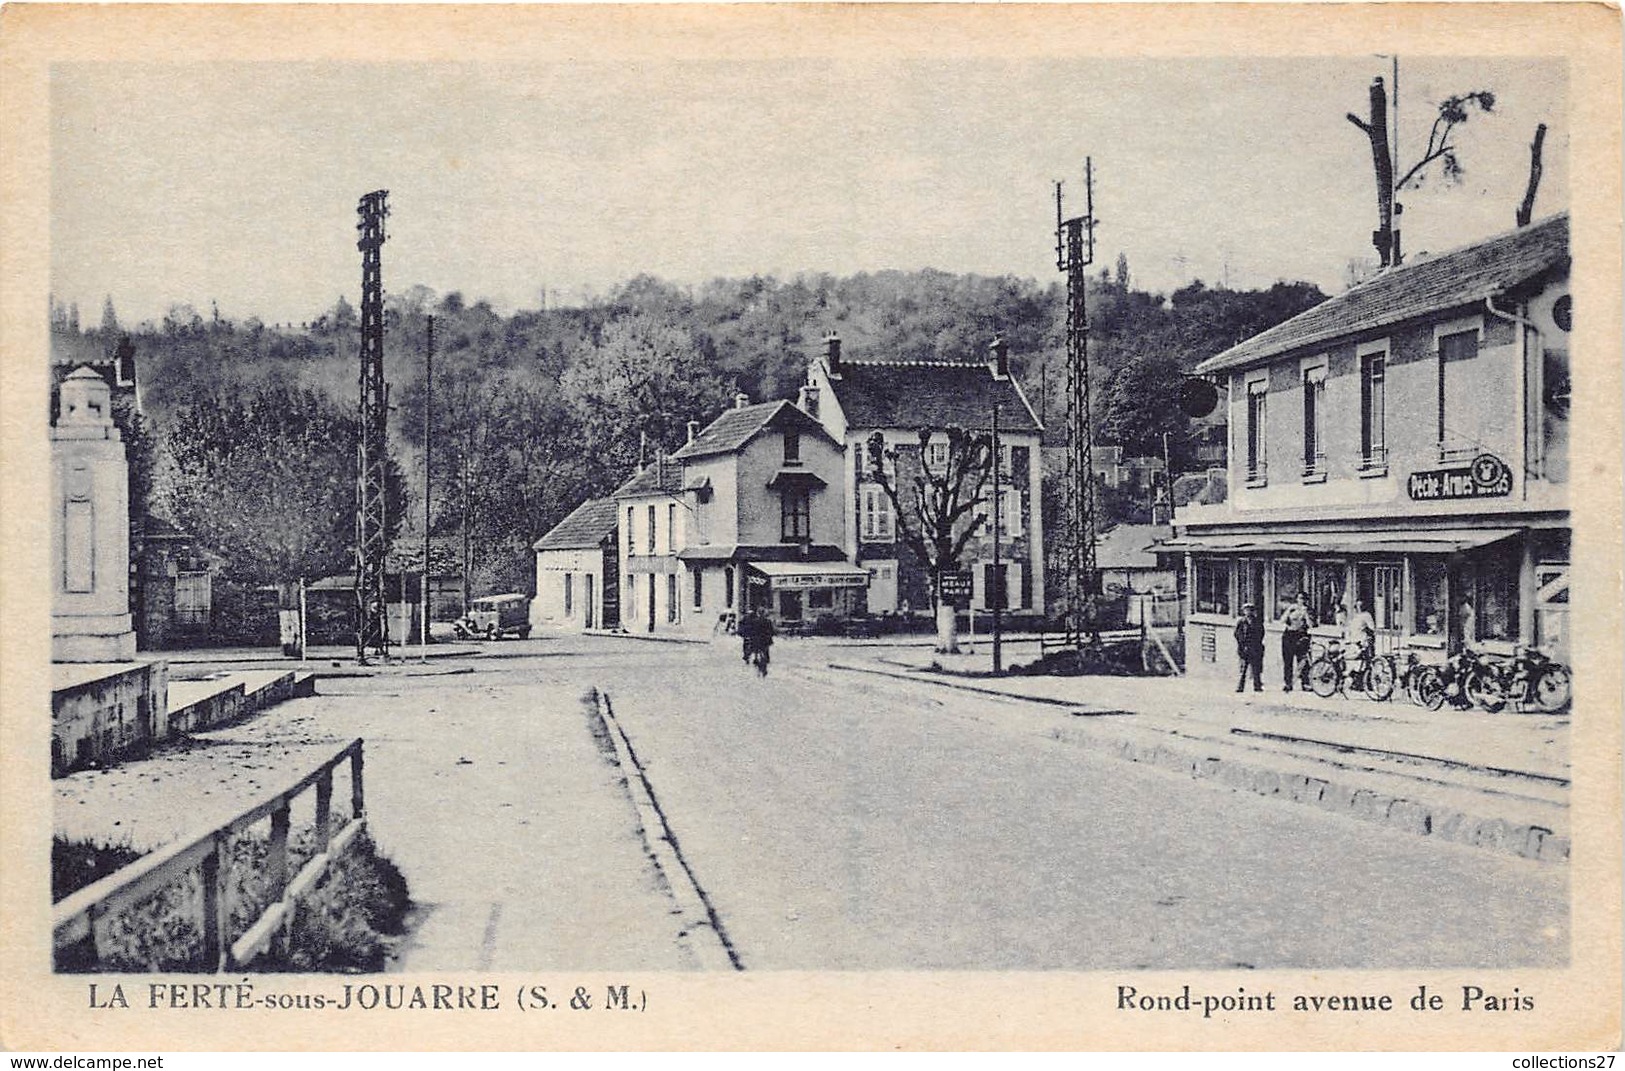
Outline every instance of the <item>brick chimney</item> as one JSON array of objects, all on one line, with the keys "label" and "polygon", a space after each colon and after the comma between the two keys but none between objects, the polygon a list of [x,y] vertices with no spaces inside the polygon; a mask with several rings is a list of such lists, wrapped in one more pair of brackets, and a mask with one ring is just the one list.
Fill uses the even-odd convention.
[{"label": "brick chimney", "polygon": [[1009,377],[1008,346],[1001,336],[997,336],[989,347],[988,366],[991,373],[998,379],[1005,379]]},{"label": "brick chimney", "polygon": [[799,408],[815,418],[819,416],[819,388],[809,384],[800,386],[797,404]]},{"label": "brick chimney", "polygon": [[842,342],[837,333],[831,332],[825,339],[825,364],[830,378],[839,378],[842,371]]},{"label": "brick chimney", "polygon": [[735,394],[734,399],[734,408],[738,409],[742,409],[748,406],[750,402],[749,396],[745,392],[741,391]]}]

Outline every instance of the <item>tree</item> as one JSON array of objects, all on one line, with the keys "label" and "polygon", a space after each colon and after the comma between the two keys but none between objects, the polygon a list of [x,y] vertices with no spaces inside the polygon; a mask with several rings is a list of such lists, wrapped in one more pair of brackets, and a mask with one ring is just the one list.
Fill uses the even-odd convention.
[{"label": "tree", "polygon": [[[990,436],[952,427],[945,430],[946,456],[937,464],[925,463],[935,434],[929,427],[918,430],[918,451],[887,446],[883,433],[875,432],[867,442],[868,476],[881,486],[892,506],[900,539],[929,572],[936,611],[939,651],[951,653],[958,650],[956,611],[951,602],[941,597],[942,576],[958,570],[961,556],[986,519],[977,509],[987,500],[984,491],[992,472],[992,446]],[[911,494],[901,493],[905,478]],[[907,462],[908,474],[904,477],[902,460]]]},{"label": "tree", "polygon": [[1350,112],[1345,117],[1366,135],[1371,145],[1378,205],[1378,229],[1372,233],[1381,266],[1397,265],[1402,262],[1401,238],[1397,220],[1403,209],[1396,201],[1397,194],[1411,184],[1420,186],[1432,164],[1437,161],[1447,182],[1458,182],[1464,172],[1450,138],[1459,126],[1466,123],[1473,107],[1490,114],[1495,107],[1495,95],[1488,90],[1476,90],[1449,97],[1440,102],[1423,155],[1408,169],[1401,172],[1393,157],[1397,148],[1389,140],[1386,93],[1383,78],[1374,78],[1369,90],[1369,119],[1363,120]]},{"label": "tree", "polygon": [[[348,572],[354,565],[357,423],[351,410],[314,391],[275,385],[239,394],[200,392],[176,409],[164,430],[161,468],[155,479],[155,496],[172,520],[221,557],[223,571],[234,580],[255,584],[283,584]],[[392,465],[387,478],[386,513],[394,532],[403,516],[404,488],[399,469]]]}]

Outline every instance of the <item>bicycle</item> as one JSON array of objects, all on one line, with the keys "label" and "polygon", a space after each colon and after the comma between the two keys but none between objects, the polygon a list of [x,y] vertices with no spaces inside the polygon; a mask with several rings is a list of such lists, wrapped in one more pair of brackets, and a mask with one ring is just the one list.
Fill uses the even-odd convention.
[{"label": "bicycle", "polygon": [[1310,664],[1308,671],[1309,686],[1319,697],[1328,698],[1340,692],[1346,695],[1348,687],[1362,691],[1371,701],[1384,701],[1393,694],[1396,676],[1393,661],[1386,656],[1379,657],[1367,652],[1363,668],[1350,670],[1347,653],[1340,642],[1333,640],[1326,645],[1325,651]]},{"label": "bicycle", "polygon": [[769,650],[765,644],[757,644],[750,653],[750,661],[760,677],[766,677],[770,658]]}]

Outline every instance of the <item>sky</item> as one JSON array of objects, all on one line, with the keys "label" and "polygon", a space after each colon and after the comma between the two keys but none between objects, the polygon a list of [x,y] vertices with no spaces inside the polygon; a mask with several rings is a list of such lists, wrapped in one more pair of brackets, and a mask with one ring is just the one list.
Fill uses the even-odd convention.
[{"label": "sky", "polygon": [[[383,258],[386,291],[420,284],[508,310],[583,299],[643,272],[688,285],[720,277],[924,268],[1055,280],[1053,180],[1065,179],[1070,208],[1082,209],[1084,157],[1094,160],[1098,267],[1126,255],[1135,287],[1165,292],[1196,279],[1241,288],[1299,279],[1340,291],[1350,260],[1371,258],[1376,212],[1369,143],[1343,116],[1366,111],[1370,78],[1392,72],[1387,56],[1263,59],[784,60],[610,62],[591,58],[547,65],[318,63],[58,64],[52,74],[51,291],[95,324],[108,294],[125,324],[159,319],[174,303],[272,323],[312,320],[341,296],[360,301],[355,204],[365,191],[387,188],[392,212]],[[1535,124],[1549,125],[1537,218],[1568,208],[1567,65],[1555,59],[1400,57],[1401,158],[1419,158],[1439,99],[1476,88],[1497,94],[1494,114],[1475,114],[1453,137],[1466,175],[1451,187],[1434,170],[1423,188],[1403,195],[1406,253],[1439,252],[1509,229],[1525,186]]]}]

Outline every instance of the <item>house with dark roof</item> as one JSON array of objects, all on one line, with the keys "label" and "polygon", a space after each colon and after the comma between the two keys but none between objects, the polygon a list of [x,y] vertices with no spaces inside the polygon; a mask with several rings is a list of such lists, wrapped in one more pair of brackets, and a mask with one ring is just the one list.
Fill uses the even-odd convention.
[{"label": "house with dark roof", "polygon": [[620,628],[620,567],[617,501],[613,498],[597,498],[582,503],[532,545],[536,558],[536,593],[530,607],[532,627],[536,629],[549,628],[575,630]]},{"label": "house with dark roof", "polygon": [[1164,546],[1187,554],[1187,643],[1192,671],[1228,657],[1222,637],[1246,603],[1260,604],[1269,621],[1302,592],[1319,627],[1332,628],[1339,612],[1364,608],[1374,615],[1381,647],[1415,649],[1435,658],[1464,643],[1496,652],[1523,642],[1562,656],[1566,650],[1569,553],[1569,219],[1565,213],[1441,255],[1418,256],[1205,361],[1196,369],[1228,388],[1229,443],[1225,493],[1176,496],[1176,537]]},{"label": "house with dark roof", "polygon": [[[985,363],[843,359],[839,337],[830,336],[823,352],[812,359],[800,404],[846,449],[840,490],[847,513],[842,549],[869,572],[868,609],[872,612],[930,609],[933,600],[927,568],[900,541],[894,508],[881,485],[869,476],[866,445],[877,432],[897,455],[896,486],[912,488],[912,473],[943,460],[949,428],[985,433],[991,430],[997,407],[1001,445],[998,496],[999,575],[995,575],[991,520],[984,505],[978,512],[988,519],[966,547],[960,566],[972,574],[972,608],[989,610],[1002,591],[1004,609],[1045,612],[1045,589],[1041,495],[1040,421],[1009,369],[1002,347],[994,349]],[[921,449],[920,431],[929,430],[935,436]]]}]

